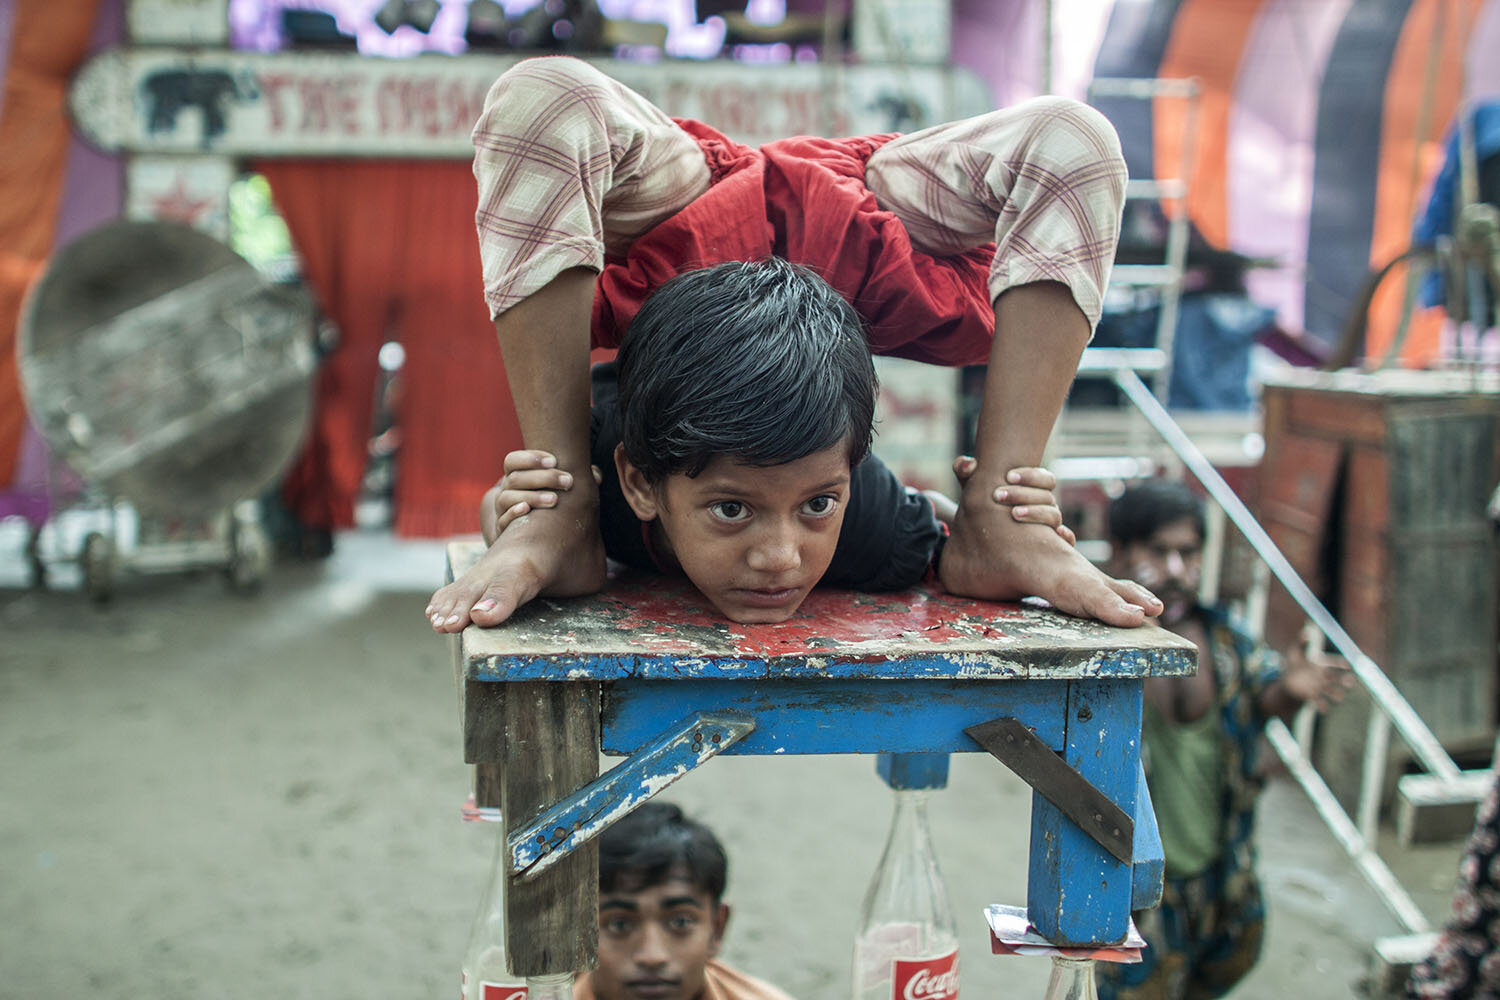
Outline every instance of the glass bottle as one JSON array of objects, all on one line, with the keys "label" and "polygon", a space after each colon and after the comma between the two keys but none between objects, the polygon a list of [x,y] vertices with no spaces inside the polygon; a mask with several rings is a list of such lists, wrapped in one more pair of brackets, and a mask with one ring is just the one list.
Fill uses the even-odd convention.
[{"label": "glass bottle", "polygon": [[[574,977],[573,972],[526,978],[526,984],[529,995],[528,1000],[572,1000]],[[526,992],[522,996],[528,996]]]},{"label": "glass bottle", "polygon": [[951,903],[931,845],[926,812],[927,790],[894,790],[895,810],[886,844],[863,903],[853,959],[852,992],[853,1000],[956,1000],[958,993],[958,941]]},{"label": "glass bottle", "polygon": [[1097,1000],[1098,995],[1095,981],[1093,960],[1056,955],[1052,959],[1052,968],[1044,1000]]},{"label": "glass bottle", "polygon": [[[462,963],[462,1000],[528,1000],[528,987],[526,982],[508,972],[505,960],[505,930],[504,921],[506,865],[506,843],[503,824],[493,823],[496,835],[495,855],[488,881],[470,931]],[[564,997],[571,999],[571,987]]]}]

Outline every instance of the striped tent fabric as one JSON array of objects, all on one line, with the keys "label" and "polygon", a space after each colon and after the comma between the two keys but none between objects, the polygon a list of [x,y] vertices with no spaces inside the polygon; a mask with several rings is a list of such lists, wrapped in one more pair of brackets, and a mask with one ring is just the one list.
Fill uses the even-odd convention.
[{"label": "striped tent fabric", "polygon": [[[1093,64],[1097,76],[1197,77],[1203,88],[1191,178],[1190,217],[1210,244],[1275,264],[1251,274],[1251,298],[1276,309],[1282,326],[1334,342],[1368,275],[1404,251],[1441,159],[1442,144],[1461,108],[1500,96],[1500,2],[1489,0],[1119,0],[1099,15],[1108,20]],[[1160,97],[1151,110],[1120,100],[1099,103],[1119,128],[1133,176],[1174,176],[1183,134],[1182,102]],[[1372,303],[1366,352],[1381,356],[1394,338],[1405,294],[1404,270],[1397,268]],[[1441,311],[1418,313],[1401,355],[1407,365],[1424,366],[1438,354]]]}]

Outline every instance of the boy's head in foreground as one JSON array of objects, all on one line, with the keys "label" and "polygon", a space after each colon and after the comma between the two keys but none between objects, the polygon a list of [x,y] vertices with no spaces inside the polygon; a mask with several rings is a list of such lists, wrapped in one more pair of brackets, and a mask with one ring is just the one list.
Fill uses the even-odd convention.
[{"label": "boy's head in foreground", "polygon": [[849,495],[852,470],[870,450],[877,383],[868,347],[857,314],[825,281],[803,268],[775,258],[757,262],[732,262],[683,274],[666,283],[647,300],[623,340],[617,360],[623,440],[614,456],[624,496],[639,519],[655,523],[655,542],[721,613],[738,622],[779,622],[792,615],[832,560]]},{"label": "boy's head in foreground", "polygon": [[727,877],[727,862],[722,846],[709,829],[684,817],[678,806],[650,801],[609,828],[601,837],[599,853],[599,928],[598,963],[590,978],[596,1000],[693,1000],[704,991],[706,962],[717,953],[729,916],[729,907],[721,901]]},{"label": "boy's head in foreground", "polygon": [[1108,522],[1112,546],[1111,569],[1118,575],[1128,576],[1154,592],[1165,605],[1159,621],[1168,628],[1182,622],[1196,606],[1201,573],[1205,519],[1203,502],[1184,482],[1149,478],[1129,488],[1110,505]]}]

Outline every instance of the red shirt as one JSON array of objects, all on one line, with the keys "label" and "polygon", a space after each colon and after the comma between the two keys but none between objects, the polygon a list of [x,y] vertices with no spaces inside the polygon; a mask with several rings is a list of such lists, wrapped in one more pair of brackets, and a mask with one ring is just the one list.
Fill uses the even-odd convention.
[{"label": "red shirt", "polygon": [[700,144],[711,170],[711,188],[693,202],[634,241],[625,259],[608,261],[598,282],[592,320],[595,347],[615,347],[649,293],[682,270],[736,260],[755,260],[774,255],[812,267],[851,303],[864,321],[872,352],[949,366],[982,363],[988,358],[994,315],[987,289],[993,244],[950,257],[934,257],[913,248],[904,226],[894,215],[881,209],[864,182],[865,164],[872,153],[895,135],[834,139],[799,137],[770,143],[757,150],[734,142],[710,127],[691,120],[677,121]]}]

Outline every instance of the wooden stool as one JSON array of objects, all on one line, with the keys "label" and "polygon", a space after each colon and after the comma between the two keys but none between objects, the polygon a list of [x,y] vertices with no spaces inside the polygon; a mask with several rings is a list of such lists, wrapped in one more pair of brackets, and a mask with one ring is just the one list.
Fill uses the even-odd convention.
[{"label": "wooden stool", "polygon": [[[880,774],[897,787],[939,787],[946,779],[948,753],[989,750],[1033,786],[1027,914],[1036,931],[1057,945],[1109,945],[1125,939],[1131,910],[1156,905],[1162,888],[1162,855],[1139,761],[1143,679],[1191,674],[1198,663],[1193,644],[1159,628],[1118,629],[1028,606],[966,600],[923,588],[890,595],[815,590],[792,620],[776,625],[743,626],[719,617],[686,581],[627,575],[591,598],[534,601],[497,629],[469,627],[455,643],[466,761],[477,765],[476,803],[501,809],[510,862],[506,918],[508,965],[518,977],[586,970],[594,965],[597,928],[597,847],[592,838],[672,781],[720,753],[769,755],[851,753],[882,754]],[[470,541],[449,546],[450,573],[461,576],[483,549]],[[626,758],[601,776],[600,751]]]}]

